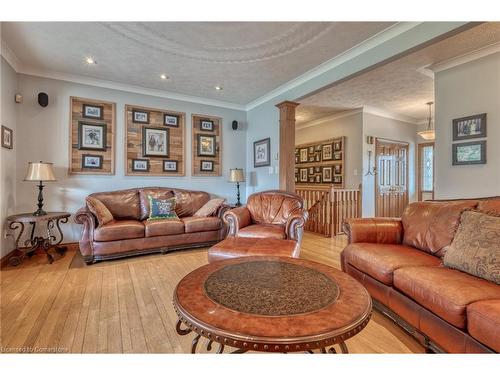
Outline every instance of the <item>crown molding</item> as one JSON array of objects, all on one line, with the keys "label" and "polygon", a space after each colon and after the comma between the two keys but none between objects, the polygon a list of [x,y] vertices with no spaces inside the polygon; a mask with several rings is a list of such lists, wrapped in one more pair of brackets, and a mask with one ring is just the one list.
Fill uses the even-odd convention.
[{"label": "crown molding", "polygon": [[500,52],[500,41],[466,53],[453,58],[436,63],[424,68],[433,72],[434,74],[472,61],[476,60],[481,58],[495,53]]},{"label": "crown molding", "polygon": [[344,111],[334,114],[325,116],[315,120],[304,123],[305,124],[297,125],[296,128],[297,130],[301,130],[307,128],[316,126],[343,118],[355,115],[363,112],[363,108],[358,108],[356,109]]},{"label": "crown molding", "polygon": [[388,111],[383,109],[371,106],[365,106],[367,105],[363,106],[363,113],[366,113],[395,120],[408,123],[409,124],[415,125],[419,124],[420,120],[407,116]]},{"label": "crown molding", "polygon": [[310,80],[336,67],[393,38],[421,24],[421,22],[400,22],[378,33],[329,60],[308,71],[294,79],[280,86],[266,94],[254,100],[246,105],[246,110],[248,111]]},{"label": "crown molding", "polygon": [[20,61],[14,53],[10,48],[6,42],[2,39],[1,42],[1,46],[0,53],[14,70],[18,73],[22,65]]}]

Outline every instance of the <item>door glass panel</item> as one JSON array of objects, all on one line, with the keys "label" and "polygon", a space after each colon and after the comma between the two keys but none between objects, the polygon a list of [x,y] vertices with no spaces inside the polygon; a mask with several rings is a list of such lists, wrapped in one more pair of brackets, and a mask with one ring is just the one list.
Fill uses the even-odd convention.
[{"label": "door glass panel", "polygon": [[421,168],[421,173],[422,178],[421,185],[421,191],[433,191],[434,156],[434,146],[432,145],[422,147]]}]

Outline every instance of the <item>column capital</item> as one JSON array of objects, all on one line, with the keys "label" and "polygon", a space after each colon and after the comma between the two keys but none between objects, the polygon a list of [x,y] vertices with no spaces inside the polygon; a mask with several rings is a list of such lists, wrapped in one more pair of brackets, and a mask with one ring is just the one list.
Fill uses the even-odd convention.
[{"label": "column capital", "polygon": [[286,100],[286,101],[281,102],[275,105],[277,107],[281,109],[282,108],[284,108],[289,107],[294,108],[300,104],[300,103],[295,102]]}]

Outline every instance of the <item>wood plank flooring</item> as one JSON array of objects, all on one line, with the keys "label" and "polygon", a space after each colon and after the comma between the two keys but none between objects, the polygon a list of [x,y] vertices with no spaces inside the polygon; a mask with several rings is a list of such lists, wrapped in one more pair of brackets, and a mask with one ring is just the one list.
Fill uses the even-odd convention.
[{"label": "wood plank flooring", "polygon": [[[189,353],[193,335],[180,336],[175,332],[176,315],[172,306],[172,294],[176,284],[186,274],[207,262],[206,249],[179,251],[164,255],[159,254],[98,263],[91,266],[85,265],[79,253],[73,248],[50,266],[44,255],[36,255],[26,260],[19,267],[6,267],[1,270],[0,297],[1,319],[0,349],[4,352],[28,351],[58,353]],[[351,353],[411,353],[424,352],[422,347],[393,323],[375,311],[372,320],[362,332],[347,342]],[[301,257],[330,265],[340,269],[339,254],[346,242],[345,237],[327,238],[307,232],[303,241]],[[207,341],[200,340],[198,347],[200,351],[205,351]]]}]

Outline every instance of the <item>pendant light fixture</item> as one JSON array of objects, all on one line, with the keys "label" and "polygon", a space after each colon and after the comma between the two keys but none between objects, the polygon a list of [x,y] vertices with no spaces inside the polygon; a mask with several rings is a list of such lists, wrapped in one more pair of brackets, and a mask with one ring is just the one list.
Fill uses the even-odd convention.
[{"label": "pendant light fixture", "polygon": [[430,141],[435,140],[435,130],[432,125],[432,108],[433,102],[429,102],[427,103],[429,112],[428,119],[427,130],[416,133],[419,135],[424,139]]}]

